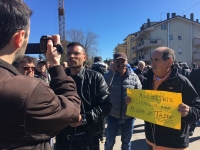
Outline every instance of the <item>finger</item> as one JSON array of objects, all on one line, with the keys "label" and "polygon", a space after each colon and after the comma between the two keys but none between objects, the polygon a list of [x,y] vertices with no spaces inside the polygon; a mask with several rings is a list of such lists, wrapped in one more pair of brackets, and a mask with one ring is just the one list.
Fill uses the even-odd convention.
[{"label": "finger", "polygon": [[55,34],[53,35],[52,36],[52,40],[54,44],[54,45],[61,44],[60,41],[60,35],[56,34]]}]

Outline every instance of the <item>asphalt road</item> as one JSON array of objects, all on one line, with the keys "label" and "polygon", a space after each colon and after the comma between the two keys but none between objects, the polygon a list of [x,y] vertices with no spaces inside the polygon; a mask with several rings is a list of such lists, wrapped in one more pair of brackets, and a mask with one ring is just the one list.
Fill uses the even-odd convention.
[{"label": "asphalt road", "polygon": [[[144,130],[144,122],[142,120],[138,119],[136,119],[135,123],[134,132],[131,139],[132,143],[132,150],[148,150],[145,139]],[[189,150],[200,150],[200,122],[197,128],[196,126],[196,128],[194,134],[190,137],[190,141]],[[119,130],[118,136],[116,138],[116,143],[113,149],[114,150],[121,150],[121,145],[120,132]],[[99,149],[104,150],[104,143],[101,143],[100,146],[101,148]]]}]

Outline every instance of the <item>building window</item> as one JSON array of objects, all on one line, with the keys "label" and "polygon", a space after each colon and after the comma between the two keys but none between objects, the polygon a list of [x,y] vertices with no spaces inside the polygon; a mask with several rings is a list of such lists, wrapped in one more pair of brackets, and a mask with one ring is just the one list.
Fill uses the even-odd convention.
[{"label": "building window", "polygon": [[166,30],[167,28],[167,24],[165,23],[163,24],[161,24],[161,30]]},{"label": "building window", "polygon": [[182,54],[182,48],[180,47],[178,47],[178,54]]},{"label": "building window", "polygon": [[169,36],[169,40],[173,40],[173,34],[170,34]]},{"label": "building window", "polygon": [[182,34],[180,32],[178,35],[178,40],[182,40]]}]

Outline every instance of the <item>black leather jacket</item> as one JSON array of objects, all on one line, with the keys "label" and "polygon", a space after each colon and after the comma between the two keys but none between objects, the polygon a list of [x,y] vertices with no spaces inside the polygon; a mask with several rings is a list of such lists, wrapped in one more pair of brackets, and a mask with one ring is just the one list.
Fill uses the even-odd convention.
[{"label": "black leather jacket", "polygon": [[[86,116],[87,123],[84,127],[84,131],[88,136],[93,137],[99,134],[101,130],[101,121],[110,113],[112,106],[111,102],[110,101],[110,95],[108,91],[108,87],[102,75],[101,74],[91,70],[83,68],[74,79],[73,75],[72,77],[75,81],[77,85],[77,92],[80,97],[82,102],[81,105],[81,114],[85,114]],[[60,134],[64,136],[68,135],[77,134],[78,130],[78,128],[77,127],[76,134],[74,128],[70,127],[66,127]],[[70,75],[70,69],[66,70],[66,75]]]}]

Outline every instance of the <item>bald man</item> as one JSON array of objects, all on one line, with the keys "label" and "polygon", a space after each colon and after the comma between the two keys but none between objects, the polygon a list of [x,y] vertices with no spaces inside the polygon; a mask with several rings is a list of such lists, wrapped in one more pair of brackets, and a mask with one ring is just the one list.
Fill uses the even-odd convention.
[{"label": "bald man", "polygon": [[151,60],[152,69],[147,72],[147,79],[144,84],[143,89],[154,90],[167,91],[171,92],[182,93],[182,104],[179,104],[178,109],[181,114],[181,130],[177,130],[147,122],[145,122],[145,130],[146,140],[148,144],[149,150],[160,149],[158,148],[163,148],[163,150],[186,150],[189,145],[189,124],[193,122],[197,121],[200,116],[200,100],[195,90],[189,80],[185,77],[179,74],[176,67],[173,64],[175,60],[175,55],[173,50],[167,47],[159,47],[152,53]]},{"label": "bald man", "polygon": [[143,85],[143,89],[152,90],[166,91],[178,93],[182,93],[182,103],[176,106],[178,110],[181,114],[181,129],[179,130],[174,129],[155,124],[145,121],[145,131],[146,139],[148,146],[149,150],[186,150],[189,145],[189,124],[198,121],[200,114],[200,100],[195,90],[189,80],[185,77],[178,73],[177,68],[173,64],[175,60],[175,55],[173,50],[167,47],[160,47],[153,51],[151,58],[151,64],[152,68],[147,73],[147,80],[145,80]]}]

